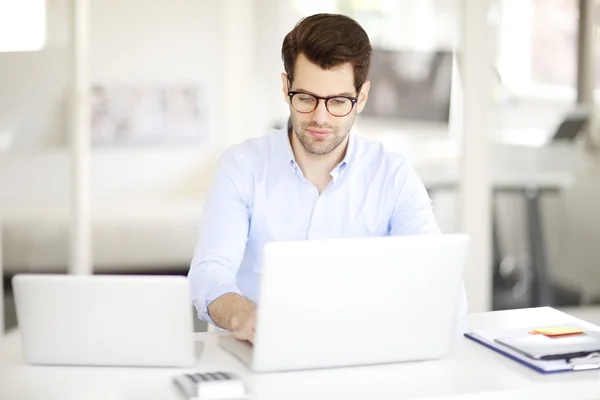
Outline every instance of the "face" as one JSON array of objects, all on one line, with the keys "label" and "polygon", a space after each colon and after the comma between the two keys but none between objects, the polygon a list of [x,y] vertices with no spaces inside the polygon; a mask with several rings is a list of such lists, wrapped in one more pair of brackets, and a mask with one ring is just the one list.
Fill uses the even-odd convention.
[{"label": "face", "polygon": [[[307,152],[316,155],[325,155],[331,152],[344,142],[354,122],[357,113],[362,111],[366,103],[370,83],[366,81],[358,95],[354,87],[354,75],[352,65],[348,63],[334,69],[325,70],[309,61],[303,54],[299,54],[296,61],[293,82],[290,83],[286,74],[282,73],[282,81],[284,96],[290,107],[291,118],[294,134]],[[325,97],[337,95],[355,97],[359,97],[350,114],[342,117],[336,117],[328,112],[324,100],[320,100],[316,109],[309,113],[300,113],[291,106],[288,90],[304,92],[318,96]]]}]

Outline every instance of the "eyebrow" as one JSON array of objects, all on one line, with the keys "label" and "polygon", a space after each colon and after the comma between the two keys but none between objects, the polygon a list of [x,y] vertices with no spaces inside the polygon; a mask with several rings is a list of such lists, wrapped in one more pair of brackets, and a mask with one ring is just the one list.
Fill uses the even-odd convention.
[{"label": "eyebrow", "polygon": [[310,91],[302,89],[303,88],[297,88],[296,90],[292,90],[290,91],[295,91],[302,92],[313,95],[319,97],[337,97],[335,96],[344,97],[355,97],[355,95],[353,93],[349,92],[345,92],[337,94],[326,96],[320,96]]}]

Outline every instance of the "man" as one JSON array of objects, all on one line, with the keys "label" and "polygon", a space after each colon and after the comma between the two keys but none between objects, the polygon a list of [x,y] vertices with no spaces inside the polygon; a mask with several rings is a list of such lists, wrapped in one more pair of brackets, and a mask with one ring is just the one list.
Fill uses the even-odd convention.
[{"label": "man", "polygon": [[[386,152],[381,144],[354,135],[351,131],[356,115],[362,111],[367,101],[370,83],[367,79],[372,52],[368,34],[353,20],[342,15],[320,14],[303,19],[284,39],[282,53],[285,71],[281,76],[283,96],[290,108],[291,128],[271,132],[264,137],[250,139],[228,149],[220,159],[213,185],[203,211],[203,224],[189,273],[194,303],[200,318],[232,332],[236,338],[253,342],[259,275],[259,259],[262,247],[267,241],[393,235],[440,234],[426,190],[407,160],[399,155]],[[464,292],[460,312],[465,310]]]}]

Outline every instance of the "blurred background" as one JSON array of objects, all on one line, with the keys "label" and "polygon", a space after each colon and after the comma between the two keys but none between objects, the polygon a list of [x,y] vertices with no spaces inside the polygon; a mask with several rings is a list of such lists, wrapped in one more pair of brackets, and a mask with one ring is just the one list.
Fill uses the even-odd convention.
[{"label": "blurred background", "polygon": [[[595,40],[600,27],[600,0],[485,0],[485,21],[471,21],[464,0],[89,0],[83,9],[77,0],[46,0],[45,5],[45,43],[39,51],[11,51],[0,53],[0,207],[4,318],[7,329],[16,326],[10,280],[17,273],[49,272],[53,273],[186,274],[196,240],[203,203],[217,156],[228,146],[286,124],[289,112],[281,91],[281,41],[301,17],[320,12],[339,12],[353,17],[366,29],[374,47],[369,104],[355,124],[359,134],[382,141],[387,148],[408,155],[428,188],[440,226],[447,233],[464,231],[466,220],[485,241],[466,278],[473,311],[493,310],[550,305],[600,323],[600,130],[595,117],[600,86],[600,48]],[[483,198],[486,204],[467,200]]]}]

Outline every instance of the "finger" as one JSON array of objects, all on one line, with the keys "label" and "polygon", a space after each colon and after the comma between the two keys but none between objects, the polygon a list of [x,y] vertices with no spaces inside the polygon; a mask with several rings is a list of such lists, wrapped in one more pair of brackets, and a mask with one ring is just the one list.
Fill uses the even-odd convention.
[{"label": "finger", "polygon": [[240,330],[232,332],[234,337],[239,340],[247,340],[248,335],[246,331],[247,330]]},{"label": "finger", "polygon": [[247,325],[242,329],[240,331],[240,336],[241,340],[244,340],[252,342],[254,337],[254,331],[252,327],[253,326]]}]

